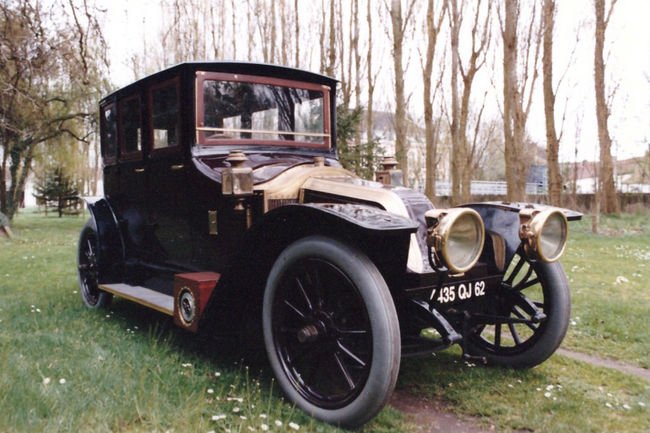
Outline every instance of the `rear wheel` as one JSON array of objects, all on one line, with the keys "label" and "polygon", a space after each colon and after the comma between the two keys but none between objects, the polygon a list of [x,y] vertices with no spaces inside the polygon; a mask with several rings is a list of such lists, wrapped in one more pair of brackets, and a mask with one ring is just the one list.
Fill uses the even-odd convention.
[{"label": "rear wheel", "polygon": [[271,366],[284,393],[304,411],[326,422],[347,427],[359,426],[375,416],[387,402],[394,388],[400,364],[400,344],[399,327],[394,305],[385,281],[373,263],[362,253],[336,241],[320,237],[310,237],[298,241],[288,247],[278,258],[271,271],[264,296],[263,317],[265,343]]},{"label": "rear wheel", "polygon": [[467,345],[470,354],[484,357],[492,364],[515,368],[530,368],[543,362],[555,352],[565,336],[570,318],[570,296],[567,279],[561,265],[556,263],[531,262],[518,253],[513,259],[502,281],[500,290],[495,296],[493,308],[487,315],[496,319],[476,327],[475,333],[468,338]]},{"label": "rear wheel", "polygon": [[99,289],[99,276],[98,251],[99,245],[97,232],[93,221],[89,220],[81,231],[78,249],[78,274],[80,289],[80,293],[83,301],[88,307],[95,308],[100,308],[108,306],[112,300],[112,295]]}]

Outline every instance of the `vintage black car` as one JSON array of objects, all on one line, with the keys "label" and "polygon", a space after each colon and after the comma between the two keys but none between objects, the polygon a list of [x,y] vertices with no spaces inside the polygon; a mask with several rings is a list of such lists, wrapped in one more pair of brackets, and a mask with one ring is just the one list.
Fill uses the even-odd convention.
[{"label": "vintage black car", "polygon": [[83,301],[91,308],[105,307],[114,295],[138,303],[173,317],[175,324],[192,332],[254,335],[259,328],[271,367],[285,395],[304,411],[324,421],[346,427],[360,426],[376,415],[392,394],[402,357],[430,354],[459,343],[466,358],[514,368],[529,368],[546,360],[559,347],[569,323],[570,299],[568,284],[559,260],[567,240],[567,220],[581,218],[577,212],[531,204],[488,202],[438,210],[424,195],[401,186],[401,175],[389,157],[373,182],[363,179],[342,168],[337,159],[335,122],[336,80],[314,73],[272,65],[216,62],[180,64],[138,81],[107,96],[100,102],[101,134],[105,197],[88,202],[91,218],[81,232],[78,253],[78,271]]}]

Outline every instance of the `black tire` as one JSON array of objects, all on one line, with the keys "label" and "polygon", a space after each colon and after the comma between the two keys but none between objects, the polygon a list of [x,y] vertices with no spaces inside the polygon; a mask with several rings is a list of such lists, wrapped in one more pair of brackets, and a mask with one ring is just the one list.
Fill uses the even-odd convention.
[{"label": "black tire", "polygon": [[91,218],[85,225],[81,232],[79,242],[77,259],[80,294],[85,305],[91,308],[103,308],[108,306],[112,299],[112,295],[99,289],[99,270],[98,256],[99,240],[96,228],[93,220]]},{"label": "black tire", "polygon": [[[485,357],[490,364],[521,369],[534,367],[549,358],[559,347],[566,333],[570,319],[570,294],[567,279],[562,267],[559,263],[529,262],[517,253],[513,259],[505,275],[499,293],[495,295],[494,309],[488,313],[520,320],[521,323],[479,325],[476,332],[467,339],[467,350],[472,355]],[[544,314],[535,318],[535,311],[531,305]]]},{"label": "black tire", "polygon": [[283,251],[274,264],[267,281],[263,306],[263,324],[265,344],[270,363],[280,387],[288,398],[304,411],[325,422],[349,428],[360,426],[375,416],[387,402],[394,388],[400,365],[401,347],[398,320],[393,301],[384,279],[373,263],[361,252],[331,239],[315,236],[298,240]]}]

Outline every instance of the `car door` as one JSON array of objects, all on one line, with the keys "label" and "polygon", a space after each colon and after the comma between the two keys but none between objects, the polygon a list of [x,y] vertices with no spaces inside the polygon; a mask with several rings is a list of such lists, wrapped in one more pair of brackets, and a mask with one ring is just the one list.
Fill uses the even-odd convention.
[{"label": "car door", "polygon": [[152,86],[148,91],[149,141],[149,156],[147,160],[147,173],[148,195],[147,199],[148,213],[148,222],[155,241],[152,247],[152,261],[168,270],[170,274],[187,269],[192,255],[192,242],[189,224],[188,174],[187,145],[183,143],[181,129],[180,90],[179,80],[175,78]]},{"label": "car door", "polygon": [[118,103],[118,139],[120,151],[120,188],[119,213],[125,222],[127,262],[142,258],[149,251],[146,234],[147,196],[147,178],[143,148],[142,102],[139,92],[121,98]]}]

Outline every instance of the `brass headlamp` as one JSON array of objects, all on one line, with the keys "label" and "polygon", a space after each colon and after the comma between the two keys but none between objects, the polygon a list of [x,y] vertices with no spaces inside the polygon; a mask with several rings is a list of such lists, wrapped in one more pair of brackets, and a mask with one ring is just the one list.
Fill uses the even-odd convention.
[{"label": "brass headlamp", "polygon": [[480,257],[484,243],[485,231],[481,217],[475,210],[468,208],[452,208],[448,209],[434,209],[426,212],[425,217],[428,229],[427,243],[445,267],[455,274],[464,273],[473,267]]},{"label": "brass headlamp", "polygon": [[568,233],[568,225],[566,216],[558,209],[554,208],[540,209],[529,208],[523,209],[519,212],[520,220],[519,236],[522,241],[525,252],[530,258],[548,263],[556,261],[560,258],[564,251],[566,244]]}]

